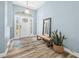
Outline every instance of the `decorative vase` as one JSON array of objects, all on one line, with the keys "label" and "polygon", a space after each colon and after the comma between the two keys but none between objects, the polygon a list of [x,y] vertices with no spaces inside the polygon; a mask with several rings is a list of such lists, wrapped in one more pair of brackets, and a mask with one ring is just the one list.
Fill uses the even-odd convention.
[{"label": "decorative vase", "polygon": [[54,51],[61,54],[62,52],[63,54],[64,50],[63,46],[55,45],[54,43],[53,47]]}]

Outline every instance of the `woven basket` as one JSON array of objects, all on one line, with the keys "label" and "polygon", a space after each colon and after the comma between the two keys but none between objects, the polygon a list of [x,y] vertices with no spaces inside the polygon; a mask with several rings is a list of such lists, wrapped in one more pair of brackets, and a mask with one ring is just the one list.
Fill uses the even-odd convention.
[{"label": "woven basket", "polygon": [[54,51],[58,53],[63,53],[64,51],[64,50],[63,46],[59,46],[54,44],[53,47]]}]

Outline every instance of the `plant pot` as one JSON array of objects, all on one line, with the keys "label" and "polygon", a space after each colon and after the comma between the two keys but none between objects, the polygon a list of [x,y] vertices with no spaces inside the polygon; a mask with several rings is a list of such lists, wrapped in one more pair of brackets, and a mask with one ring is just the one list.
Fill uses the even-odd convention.
[{"label": "plant pot", "polygon": [[54,44],[53,47],[54,51],[58,53],[63,53],[64,51],[64,50],[63,46],[59,46]]}]

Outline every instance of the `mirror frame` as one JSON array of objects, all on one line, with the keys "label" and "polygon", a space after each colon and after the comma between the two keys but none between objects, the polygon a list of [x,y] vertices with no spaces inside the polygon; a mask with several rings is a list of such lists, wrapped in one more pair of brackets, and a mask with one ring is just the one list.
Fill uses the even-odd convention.
[{"label": "mirror frame", "polygon": [[50,24],[49,25],[49,32],[48,37],[51,37],[51,18],[45,18],[47,19],[43,19],[43,30],[42,34],[44,35],[45,33],[44,34],[44,30],[45,26],[44,28],[44,22],[47,20],[49,20]]}]

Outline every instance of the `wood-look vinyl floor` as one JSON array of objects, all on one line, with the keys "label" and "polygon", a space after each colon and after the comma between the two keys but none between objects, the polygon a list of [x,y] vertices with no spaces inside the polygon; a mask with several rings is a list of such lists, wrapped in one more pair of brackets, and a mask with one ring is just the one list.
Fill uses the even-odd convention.
[{"label": "wood-look vinyl floor", "polygon": [[20,48],[19,46],[17,47],[14,45],[13,49],[9,50],[8,53],[4,58],[74,58],[76,57],[66,52],[62,53],[64,54],[59,54],[54,51],[53,48],[51,48],[47,47],[46,43],[42,40],[37,40],[36,37],[33,37],[29,38],[24,38],[17,40],[16,41],[15,45],[19,40],[20,44],[18,44],[22,46]]}]

